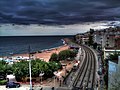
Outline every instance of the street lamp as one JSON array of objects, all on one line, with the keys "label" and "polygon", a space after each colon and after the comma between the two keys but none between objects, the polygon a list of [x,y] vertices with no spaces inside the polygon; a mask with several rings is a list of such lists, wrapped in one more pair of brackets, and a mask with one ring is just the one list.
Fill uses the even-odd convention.
[{"label": "street lamp", "polygon": [[42,85],[42,77],[44,74],[44,72],[42,70],[39,75],[40,77],[40,82]]},{"label": "street lamp", "polygon": [[[29,60],[29,69],[30,81],[30,89],[28,90],[34,90],[32,88],[32,84],[31,71],[31,59],[30,48],[31,50],[30,46],[28,46],[28,50]],[[32,54],[32,56],[33,56],[33,55]]]},{"label": "street lamp", "polygon": [[31,60],[29,56],[29,68],[30,80],[30,90],[32,90],[32,85],[31,74]]}]

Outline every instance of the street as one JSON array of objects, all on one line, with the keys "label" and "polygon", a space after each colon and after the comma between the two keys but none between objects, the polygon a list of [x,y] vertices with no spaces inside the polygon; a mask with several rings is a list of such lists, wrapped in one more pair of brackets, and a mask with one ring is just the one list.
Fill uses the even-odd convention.
[{"label": "street", "polygon": [[[0,90],[29,90],[29,85],[22,85],[21,87],[17,88],[6,88],[5,85],[4,86],[0,86]],[[40,86],[37,86],[33,87],[33,90],[41,90],[42,87],[42,90],[52,90],[52,87],[50,86],[44,86],[38,87]],[[55,87],[54,90],[71,90],[71,88],[65,87]]]},{"label": "street", "polygon": [[29,90],[29,86],[25,86],[27,85],[23,86],[19,87],[20,88],[6,88],[6,86],[4,85],[2,86],[0,86],[0,90]]}]

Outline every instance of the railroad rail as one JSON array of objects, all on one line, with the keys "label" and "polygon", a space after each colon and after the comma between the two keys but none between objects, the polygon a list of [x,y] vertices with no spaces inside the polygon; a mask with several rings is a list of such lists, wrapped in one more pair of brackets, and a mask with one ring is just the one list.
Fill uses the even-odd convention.
[{"label": "railroad rail", "polygon": [[74,79],[73,86],[73,90],[80,90],[87,89],[94,90],[95,85],[95,81],[96,69],[96,63],[95,56],[92,50],[89,48],[85,46],[82,46],[83,50],[84,48],[85,54],[85,58],[83,62],[84,63],[81,63],[79,68],[77,77]]}]

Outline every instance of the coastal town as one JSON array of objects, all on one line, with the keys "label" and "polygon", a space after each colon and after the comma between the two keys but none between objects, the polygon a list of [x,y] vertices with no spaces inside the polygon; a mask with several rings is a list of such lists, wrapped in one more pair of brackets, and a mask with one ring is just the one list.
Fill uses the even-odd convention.
[{"label": "coastal town", "polygon": [[[1,79],[0,84],[3,86],[0,86],[0,90],[10,90],[5,88],[10,88],[9,86],[5,86],[8,81],[15,82],[17,82],[12,90],[107,90],[107,89],[111,90],[117,88],[120,82],[119,80],[116,82],[114,78],[111,78],[113,74],[114,73],[115,73],[119,76],[120,75],[119,71],[120,69],[117,69],[118,71],[114,72],[111,72],[112,69],[109,67],[112,67],[113,63],[117,65],[116,66],[115,68],[119,68],[120,60],[120,27],[116,26],[118,27],[110,27],[105,29],[99,30],[90,29],[90,31],[83,33],[81,33],[74,35],[72,39],[70,38],[63,38],[63,45],[58,47],[33,52],[29,51],[31,50],[30,46],[28,47],[29,53],[14,54],[12,53],[11,52],[9,56],[0,56],[0,66],[1,64],[0,75]],[[20,87],[18,89],[14,88],[16,87]],[[90,73],[89,72],[89,68],[90,70],[91,68]],[[114,80],[111,82],[109,81]]]},{"label": "coastal town", "polygon": [[0,90],[120,90],[120,0],[0,0]]}]

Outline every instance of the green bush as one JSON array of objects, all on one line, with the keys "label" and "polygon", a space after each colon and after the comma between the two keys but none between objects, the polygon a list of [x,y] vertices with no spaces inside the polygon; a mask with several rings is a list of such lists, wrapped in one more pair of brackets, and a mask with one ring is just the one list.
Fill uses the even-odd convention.
[{"label": "green bush", "polygon": [[[48,78],[53,76],[53,72],[56,71],[62,67],[62,65],[58,62],[53,62],[55,61],[48,62],[42,61],[38,59],[34,60],[31,60],[31,71],[32,77],[39,77],[40,72],[43,71],[44,72],[44,76],[42,77],[47,78]],[[17,81],[22,81],[22,78],[29,77],[29,62],[27,61],[21,61],[23,62],[18,62],[14,64],[13,63],[13,67],[12,65],[14,71],[13,71],[15,75]]]},{"label": "green bush", "polygon": [[0,61],[0,76],[1,76],[5,77],[7,74],[11,74],[13,71],[11,66],[9,65],[4,61]]},{"label": "green bush", "polygon": [[57,59],[61,60],[65,60],[69,58],[70,58],[70,59],[75,57],[77,53],[74,49],[74,51],[68,50],[62,50],[64,51],[60,51],[58,55],[59,58]]},{"label": "green bush", "polygon": [[7,80],[1,80],[0,83],[0,85],[5,85],[7,82]]},{"label": "green bush", "polygon": [[54,52],[51,56],[50,60],[48,61],[58,61],[58,55],[55,53]]}]

